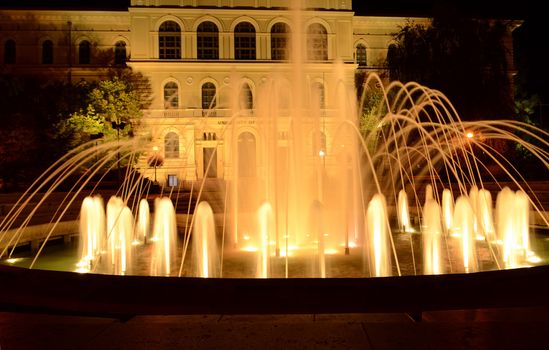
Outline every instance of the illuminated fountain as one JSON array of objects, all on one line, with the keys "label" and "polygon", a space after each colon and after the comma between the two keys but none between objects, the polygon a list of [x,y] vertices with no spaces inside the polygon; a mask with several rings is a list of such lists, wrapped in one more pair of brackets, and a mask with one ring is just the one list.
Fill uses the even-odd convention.
[{"label": "illuminated fountain", "polygon": [[[378,127],[361,136],[352,117],[355,107],[343,107],[331,118],[321,116],[316,108],[308,108],[309,114],[296,116],[276,108],[276,96],[284,89],[274,77],[259,94],[275,96],[259,107],[256,133],[265,139],[254,156],[245,146],[247,139],[237,129],[238,121],[249,117],[236,109],[225,130],[234,172],[217,194],[224,205],[217,213],[201,198],[203,183],[199,181],[190,197],[197,204],[194,212],[175,211],[171,195],[181,192],[181,188],[166,190],[163,197],[155,196],[152,216],[149,183],[134,169],[129,169],[118,195],[109,198],[105,210],[102,198],[93,193],[82,201],[80,219],[80,250],[77,271],[122,274],[148,274],[156,276],[239,277],[288,277],[391,276],[403,274],[402,263],[411,252],[413,269],[404,269],[410,273],[440,274],[528,266],[542,262],[531,247],[529,218],[534,210],[542,209],[537,199],[527,196],[528,183],[516,181],[517,193],[507,188],[488,191],[479,180],[476,169],[484,166],[471,150],[473,146],[490,153],[489,146],[464,136],[467,129],[495,138],[511,138],[506,128],[542,132],[516,122],[462,122],[450,112],[436,123],[429,114],[436,99],[446,112],[453,109],[440,93],[412,84],[390,84],[394,101],[386,98],[381,106]],[[128,160],[151,147],[146,141],[138,139],[84,148],[58,163],[22,197],[20,209],[30,202],[44,202],[54,189],[77,168],[91,159],[99,159],[74,186],[74,197],[67,197],[53,216],[52,224],[63,223],[63,214],[83,191],[92,173],[98,173],[121,149]],[[15,243],[24,236],[25,224],[10,228],[18,213],[14,212],[2,224],[2,241]],[[547,164],[547,154],[531,145],[533,152],[543,164]],[[492,151],[492,160],[505,168],[505,158]],[[367,148],[372,138],[385,140],[376,149]],[[409,248],[397,247],[395,238],[409,242]],[[393,110],[392,105],[401,107],[399,113],[385,113],[385,108]],[[414,181],[429,173],[429,183]],[[371,75],[365,86],[371,86],[378,78]],[[13,250],[5,248],[2,255],[11,257]],[[509,179],[519,175],[509,170]],[[310,142],[305,142],[306,135],[311,135]],[[540,135],[538,141],[547,145]],[[52,228],[46,235],[55,234]]]},{"label": "illuminated fountain", "polygon": [[[454,108],[442,93],[416,84],[386,83],[376,74],[368,74],[364,86],[364,92],[357,105],[354,87],[345,85],[350,70],[341,62],[331,64],[321,85],[312,83],[311,72],[300,51],[294,49],[288,71],[272,73],[258,87],[253,115],[239,103],[245,78],[234,73],[228,86],[232,102],[231,117],[222,121],[225,126],[219,138],[223,143],[225,180],[216,191],[218,202],[223,203],[215,212],[203,199],[204,180],[192,184],[186,211],[174,207],[180,193],[189,191],[181,180],[177,188],[164,188],[161,196],[150,192],[151,181],[144,178],[142,169],[128,167],[119,191],[107,201],[106,211],[99,196],[100,186],[89,191],[90,179],[120,162],[135,164],[153,149],[148,136],[131,140],[84,145],[54,164],[23,196],[15,208],[0,225],[1,257],[12,257],[18,241],[24,237],[27,225],[37,209],[24,212],[25,207],[46,202],[53,191],[82,168],[87,169],[74,184],[53,215],[52,224],[43,234],[46,239],[55,234],[55,227],[61,223],[68,208],[81,199],[79,272],[196,277],[378,277],[403,275],[403,260],[410,259],[408,273],[439,274],[525,266],[540,262],[530,243],[530,213],[543,211],[538,199],[525,195],[532,192],[511,163],[487,142],[498,139],[522,143],[546,169],[549,163],[547,133],[516,121],[461,121]],[[488,162],[497,166],[519,191],[483,187],[495,179],[480,179],[488,168]],[[374,127],[361,131],[358,125],[368,94],[382,96],[371,117]],[[292,47],[305,47],[302,36],[292,36]],[[526,134],[538,144],[527,143],[515,135]],[[34,266],[45,248],[43,243],[30,265]],[[303,21],[297,11],[294,20],[297,26]],[[476,149],[484,154],[487,161],[475,156]],[[543,226],[549,226],[544,216],[540,215]],[[210,159],[204,174],[214,165]],[[194,145],[188,144],[181,149],[192,150]],[[494,210],[493,196],[497,196]]]}]

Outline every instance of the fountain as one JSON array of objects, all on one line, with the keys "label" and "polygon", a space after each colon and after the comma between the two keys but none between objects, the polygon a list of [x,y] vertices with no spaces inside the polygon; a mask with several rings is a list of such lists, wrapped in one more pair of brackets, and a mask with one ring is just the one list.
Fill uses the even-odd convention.
[{"label": "fountain", "polygon": [[[163,188],[160,196],[149,191],[151,183],[137,167],[129,167],[118,192],[109,199],[104,210],[100,184],[89,191],[91,178],[122,161],[133,164],[151,149],[149,138],[139,137],[126,141],[87,144],[72,152],[55,164],[34,183],[0,225],[1,258],[13,258],[18,242],[26,238],[29,220],[59,186],[83,166],[94,162],[80,177],[52,215],[51,226],[43,232],[42,243],[28,267],[33,268],[45,253],[46,241],[54,236],[67,211],[85,195],[81,208],[78,259],[67,270],[119,275],[141,275],[220,279],[231,277],[264,279],[277,278],[385,277],[418,274],[433,275],[477,272],[536,265],[544,262],[532,248],[530,215],[535,211],[546,229],[549,225],[542,206],[520,174],[487,140],[500,139],[522,143],[546,168],[549,163],[547,133],[516,121],[462,121],[443,94],[414,83],[386,83],[374,73],[367,76],[359,106],[355,102],[354,91],[343,84],[343,62],[333,64],[326,81],[327,92],[317,84],[310,84],[300,50],[295,50],[291,66],[291,84],[284,74],[272,73],[257,92],[257,106],[253,116],[238,104],[243,79],[235,74],[231,79],[233,115],[227,119],[221,136],[227,153],[226,179],[215,192],[218,205],[215,209],[203,199],[205,181],[180,182],[176,189]],[[384,96],[376,109],[376,126],[361,135],[357,119],[369,90]],[[503,171],[516,192],[482,176],[489,164],[474,154],[479,149],[489,161]],[[184,211],[177,202],[183,192],[190,195]],[[518,133],[527,134],[542,146],[519,140]],[[300,47],[300,36],[293,36],[294,47]],[[211,157],[203,174],[214,165]],[[482,140],[469,137],[472,133],[483,136]],[[330,110],[325,107],[325,100],[330,100]]]},{"label": "fountain", "polygon": [[[258,103],[258,117],[250,117],[235,106],[234,116],[228,121],[223,135],[231,151],[228,155],[232,171],[216,194],[223,206],[215,212],[202,198],[204,182],[199,180],[191,189],[187,212],[174,210],[174,200],[184,188],[180,187],[154,199],[152,222],[150,212],[151,196],[147,180],[131,167],[117,195],[110,197],[105,208],[96,188],[82,201],[80,219],[80,250],[76,271],[122,274],[149,274],[155,276],[242,277],[368,277],[416,274],[420,265],[425,274],[448,272],[470,272],[539,264],[540,258],[531,247],[530,212],[543,210],[537,199],[527,196],[528,184],[520,181],[519,173],[485,143],[466,136],[465,130],[474,130],[485,138],[515,138],[508,130],[531,132],[544,146],[543,132],[516,122],[461,122],[448,102],[440,93],[415,84],[392,83],[384,91],[379,76],[369,75],[365,88],[382,89],[385,97],[381,105],[378,125],[366,135],[359,134],[354,117],[356,108],[351,106],[344,86],[338,83],[339,64],[334,64],[333,86],[337,87],[333,94],[342,100],[331,116],[322,115],[317,96],[295,91],[294,100],[287,100],[281,78],[274,77],[265,83],[258,96],[274,96]],[[3,221],[1,239],[13,248],[23,236],[28,222],[38,207],[32,208],[28,218],[17,228],[10,228],[28,203],[46,201],[54,189],[80,165],[97,160],[73,187],[73,191],[63,199],[51,223],[55,226],[63,221],[63,215],[85,190],[91,176],[97,173],[121,151],[122,159],[131,160],[150,147],[146,140],[136,138],[128,141],[81,147],[55,165],[22,197],[19,209]],[[488,166],[476,158],[472,148],[478,148],[489,154],[492,161],[504,168],[519,190],[484,188],[477,169]],[[239,132],[239,121],[256,118],[254,131],[263,141],[257,145],[251,131]],[[529,148],[543,164],[547,164],[547,154],[531,144]],[[371,137],[384,140],[376,149],[368,148]],[[409,241],[408,252],[395,239]],[[14,250],[5,248],[1,255],[11,257]],[[346,257],[341,268],[338,256]],[[196,204],[195,212],[189,211],[194,200]],[[53,228],[44,234],[47,238],[54,232]],[[492,192],[497,198],[494,210]],[[425,188],[423,196],[416,188]],[[410,204],[407,192],[413,193]],[[421,182],[427,173],[429,181]]]}]

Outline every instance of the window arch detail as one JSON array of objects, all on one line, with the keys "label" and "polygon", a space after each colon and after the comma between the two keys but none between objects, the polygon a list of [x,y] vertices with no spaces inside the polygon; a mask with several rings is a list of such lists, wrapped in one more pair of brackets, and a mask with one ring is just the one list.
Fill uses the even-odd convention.
[{"label": "window arch detail", "polygon": [[89,41],[85,40],[84,40],[79,43],[78,50],[78,63],[81,64],[90,64],[91,60],[91,45]]},{"label": "window arch detail", "polygon": [[54,55],[53,48],[53,42],[50,40],[45,40],[42,44],[42,64],[53,64],[53,59]]},{"label": "window arch detail", "polygon": [[127,58],[126,43],[123,41],[117,41],[114,47],[114,61],[115,65],[125,65],[126,63]]},{"label": "window arch detail", "polygon": [[247,22],[241,22],[236,26],[234,30],[235,50],[235,59],[240,60],[256,60],[256,34],[255,27],[251,23]]},{"label": "window arch detail", "polygon": [[216,87],[213,83],[209,82],[207,82],[202,85],[201,90],[201,95],[202,109],[205,110],[214,109],[216,106]]},{"label": "window arch detail", "polygon": [[271,29],[271,60],[289,60],[290,58],[289,45],[290,47],[290,30],[288,24],[281,22],[277,22]]},{"label": "window arch detail", "polygon": [[328,37],[326,28],[322,24],[318,23],[314,23],[308,26],[307,33],[307,56],[309,60],[328,60]]},{"label": "window arch detail", "polygon": [[197,59],[219,59],[219,30],[216,24],[210,21],[205,21],[200,24],[197,29]]},{"label": "window arch detail", "polygon": [[164,140],[164,148],[165,158],[168,159],[179,158],[179,137],[177,133],[173,132],[169,132],[165,135]]},{"label": "window arch detail", "polygon": [[254,108],[253,99],[253,95],[252,90],[249,84],[248,83],[244,83],[240,91],[239,98],[239,108],[242,110],[251,110]]},{"label": "window arch detail", "polygon": [[311,87],[311,100],[314,105],[316,105],[321,109],[325,109],[326,107],[325,94],[325,88],[323,83],[319,82],[314,82]]},{"label": "window arch detail", "polygon": [[164,108],[167,109],[175,109],[179,108],[179,88],[177,83],[173,82],[169,82],[164,85],[163,91],[164,97]]},{"label": "window arch detail", "polygon": [[159,30],[159,59],[181,59],[181,28],[177,22],[171,21],[165,21],[160,25]]},{"label": "window arch detail", "polygon": [[355,52],[355,56],[356,62],[357,63],[359,67],[366,67],[367,65],[367,56],[366,47],[364,44],[360,43],[356,46]]},{"label": "window arch detail", "polygon": [[238,173],[239,177],[252,177],[256,176],[256,138],[254,134],[245,130],[244,132],[240,133],[238,137]]},{"label": "window arch detail", "polygon": [[16,62],[16,44],[15,40],[9,39],[4,44],[4,63],[7,64],[15,64]]}]

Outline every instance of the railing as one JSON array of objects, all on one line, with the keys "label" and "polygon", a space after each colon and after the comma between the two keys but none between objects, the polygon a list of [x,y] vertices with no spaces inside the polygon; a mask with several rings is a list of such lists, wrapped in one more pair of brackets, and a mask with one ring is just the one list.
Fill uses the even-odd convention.
[{"label": "railing", "polygon": [[232,111],[229,109],[149,109],[144,111],[144,117],[149,118],[182,118],[223,117],[230,117]]},{"label": "railing", "polygon": [[[191,108],[189,109],[149,109],[144,111],[144,117],[147,118],[223,118],[229,118],[233,116],[234,110],[230,109],[205,109]],[[238,116],[243,117],[255,117],[257,114],[255,109],[249,109],[247,110],[240,110]],[[319,116],[323,118],[328,117],[336,116],[336,110],[328,109],[322,109]],[[291,109],[279,109],[279,115],[283,117],[287,117],[291,115],[292,111]],[[304,110],[303,113],[308,114],[310,110]]]}]

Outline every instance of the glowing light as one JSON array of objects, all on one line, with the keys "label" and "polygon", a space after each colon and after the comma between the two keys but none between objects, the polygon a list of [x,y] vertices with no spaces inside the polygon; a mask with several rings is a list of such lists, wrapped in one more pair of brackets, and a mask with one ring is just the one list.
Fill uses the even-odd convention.
[{"label": "glowing light", "polygon": [[325,157],[326,154],[324,150],[321,149],[319,152],[319,156],[321,157]]},{"label": "glowing light", "polygon": [[75,270],[74,271],[74,272],[79,273],[88,273],[91,271],[87,268],[81,267]]},{"label": "glowing light", "polygon": [[542,260],[541,258],[535,255],[531,256],[529,256],[526,260],[531,263],[536,264],[540,263]]},{"label": "glowing light", "polygon": [[257,252],[258,250],[258,248],[254,246],[247,246],[242,248],[242,251],[251,252]]},{"label": "glowing light", "polygon": [[244,234],[243,239],[247,241],[250,240],[250,236],[249,235],[245,235]]},{"label": "glowing light", "polygon": [[159,150],[158,146],[153,146],[152,150],[153,148],[153,151],[157,152]]},{"label": "glowing light", "polygon": [[[355,241],[351,241],[348,243],[348,247],[351,248],[356,248],[358,245]],[[346,246],[345,243],[342,243],[341,246],[344,247]]]},{"label": "glowing light", "polygon": [[23,259],[21,258],[10,258],[5,261],[9,264],[15,264],[15,263],[20,261]]},{"label": "glowing light", "polygon": [[288,253],[284,250],[281,250],[280,253],[280,257],[287,257],[285,256],[291,257],[295,255],[290,251]]},{"label": "glowing light", "polygon": [[474,133],[470,132],[468,132],[467,131],[466,136],[468,139],[472,139],[474,137]]},{"label": "glowing light", "polygon": [[329,248],[324,250],[324,253],[328,255],[334,255],[338,253],[338,250],[333,248]]},{"label": "glowing light", "polygon": [[79,261],[76,265],[76,267],[85,269],[89,269],[91,260],[82,259],[84,260]]},{"label": "glowing light", "polygon": [[130,243],[134,246],[137,246],[142,244],[140,241],[136,240],[135,240]]}]

